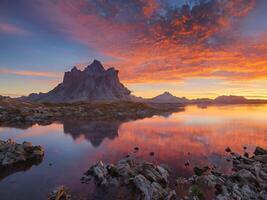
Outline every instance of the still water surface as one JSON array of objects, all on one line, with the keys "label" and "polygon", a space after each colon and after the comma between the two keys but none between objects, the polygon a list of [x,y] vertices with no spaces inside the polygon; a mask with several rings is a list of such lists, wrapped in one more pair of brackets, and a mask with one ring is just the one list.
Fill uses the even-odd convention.
[{"label": "still water surface", "polygon": [[[132,152],[134,147],[140,147],[139,152],[135,156],[147,159],[153,163],[167,163],[173,169],[173,177],[182,176],[186,177],[192,175],[192,166],[212,164],[223,170],[229,165],[224,158],[225,154],[224,150],[228,145],[233,151],[243,152],[243,146],[247,147],[250,154],[256,145],[267,148],[267,106],[241,105],[243,106],[214,106],[203,108],[192,106],[186,107],[185,111],[172,114],[168,116],[155,116],[151,118],[128,122],[86,121],[67,121],[62,124],[54,124],[46,126],[34,126],[27,129],[5,128],[0,128],[0,140],[11,138],[18,142],[29,141],[36,145],[42,145],[45,149],[45,156],[43,162],[38,165],[12,174],[8,176],[0,175],[0,200],[39,200],[46,199],[48,192],[52,190],[57,186],[63,184],[70,188],[77,199],[110,199],[109,195],[102,191],[95,192],[94,184],[84,185],[80,183],[81,176],[92,164],[99,160],[106,162],[114,162]],[[156,152],[154,157],[148,156],[151,151]],[[191,162],[189,167],[183,166],[187,161]]]}]

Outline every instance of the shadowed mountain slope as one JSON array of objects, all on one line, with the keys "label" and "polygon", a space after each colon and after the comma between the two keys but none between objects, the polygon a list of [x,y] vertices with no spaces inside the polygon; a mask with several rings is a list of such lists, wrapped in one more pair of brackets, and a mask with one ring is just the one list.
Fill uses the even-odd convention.
[{"label": "shadowed mountain slope", "polygon": [[23,100],[42,102],[64,102],[87,101],[105,101],[124,100],[128,100],[131,92],[120,82],[118,75],[118,70],[111,68],[105,70],[102,64],[98,61],[94,59],[93,63],[88,66],[82,71],[74,67],[69,72],[65,72],[64,78],[62,83],[61,83],[52,90],[47,93],[32,94],[27,97],[23,97]]}]

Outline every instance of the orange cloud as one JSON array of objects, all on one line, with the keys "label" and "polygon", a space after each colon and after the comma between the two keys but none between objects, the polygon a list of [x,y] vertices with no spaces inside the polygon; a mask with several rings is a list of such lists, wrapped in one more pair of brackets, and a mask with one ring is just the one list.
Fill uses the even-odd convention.
[{"label": "orange cloud", "polygon": [[60,78],[62,77],[62,73],[54,72],[37,71],[33,71],[25,70],[26,71],[20,70],[16,70],[0,68],[0,74],[11,74],[25,76],[32,76],[43,77],[56,78]]},{"label": "orange cloud", "polygon": [[160,1],[151,0],[147,1],[136,0],[125,3],[115,0],[111,2],[107,1],[89,1],[81,0],[68,2],[60,0],[55,2],[48,2],[46,7],[61,14],[57,19],[61,32],[65,36],[80,42],[104,54],[113,57],[112,61],[107,61],[105,65],[112,65],[120,69],[120,76],[123,81],[129,83],[140,82],[138,83],[180,81],[186,78],[211,77],[233,81],[262,79],[266,77],[267,73],[266,59],[267,55],[267,36],[248,37],[242,34],[241,22],[257,7],[257,0],[222,1],[216,0],[191,5],[185,5],[179,8],[167,6]]}]

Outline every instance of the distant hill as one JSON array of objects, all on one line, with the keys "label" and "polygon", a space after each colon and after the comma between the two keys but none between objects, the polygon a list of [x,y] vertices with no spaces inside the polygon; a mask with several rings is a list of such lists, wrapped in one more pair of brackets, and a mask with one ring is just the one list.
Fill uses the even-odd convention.
[{"label": "distant hill", "polygon": [[213,100],[214,103],[219,104],[242,104],[248,102],[248,98],[247,100],[246,98],[242,96],[238,96],[230,95],[229,96],[223,95],[224,96],[219,96]]},{"label": "distant hill", "polygon": [[62,83],[61,83],[52,90],[47,93],[31,94],[29,96],[21,98],[24,100],[40,102],[50,102],[54,103],[63,102],[88,101],[104,101],[125,100],[129,100],[131,92],[120,82],[118,75],[118,70],[111,68],[105,70],[102,64],[98,61],[94,59],[93,63],[88,66],[82,71],[74,67],[69,72],[65,72],[64,78]]},{"label": "distant hill", "polygon": [[149,102],[158,103],[180,103],[185,104],[190,102],[191,101],[184,97],[181,97],[183,98],[177,97],[168,92],[165,92],[155,97],[148,100]]},{"label": "distant hill", "polygon": [[230,96],[222,95],[224,96],[219,96],[212,101],[212,103],[217,104],[256,104],[267,103],[267,100],[257,99],[248,99],[242,96],[228,95]]},{"label": "distant hill", "polygon": [[[153,98],[149,99],[143,99],[143,101],[155,103],[178,103],[187,105],[188,104],[203,104],[207,105],[212,104],[222,104],[220,105],[229,104],[263,104],[267,103],[267,100],[257,99],[248,99],[242,96],[228,95],[230,96],[225,95],[219,96],[214,99],[204,98],[193,99],[191,100],[184,97],[177,97],[168,92],[164,92],[164,93],[157,96]],[[140,99],[139,97],[139,101],[141,101]]]},{"label": "distant hill", "polygon": [[221,95],[223,96],[219,96],[214,99],[205,98],[199,99],[195,99],[191,100],[191,103],[194,104],[218,104],[222,105],[229,104],[263,104],[267,103],[267,100],[257,99],[248,99],[242,96],[228,95]]}]

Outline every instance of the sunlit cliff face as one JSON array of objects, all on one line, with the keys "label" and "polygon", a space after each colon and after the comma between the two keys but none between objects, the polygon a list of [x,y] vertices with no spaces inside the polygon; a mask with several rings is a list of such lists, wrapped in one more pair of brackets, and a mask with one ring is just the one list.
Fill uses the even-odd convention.
[{"label": "sunlit cliff face", "polygon": [[[191,81],[196,82],[203,79],[211,79],[219,84],[211,91],[213,95],[222,93],[222,88],[231,88],[225,93],[237,93],[247,96],[256,96],[265,95],[260,90],[254,91],[258,84],[266,85],[267,65],[267,22],[263,19],[267,17],[264,11],[267,6],[266,0],[238,0],[234,1],[222,0],[205,0],[201,1],[195,0],[188,1],[160,0],[137,0],[129,1],[117,0],[111,1],[105,0],[101,1],[91,0],[65,1],[61,0],[51,1],[34,0],[18,1],[22,13],[30,10],[33,14],[28,14],[31,21],[40,25],[52,34],[83,45],[88,49],[101,55],[107,65],[112,65],[120,68],[120,76],[124,83],[128,84],[131,89],[139,90],[136,94],[144,94],[146,90],[146,85],[159,84],[159,88],[165,89],[164,83],[186,84]],[[4,20],[0,25],[0,31],[24,36],[31,33],[13,26]],[[187,87],[182,87],[181,94],[194,95],[186,93]],[[203,88],[211,83],[208,81],[201,81]],[[76,64],[83,61],[76,60]],[[137,83],[143,87],[137,87]],[[188,88],[194,90],[193,86]]]}]

